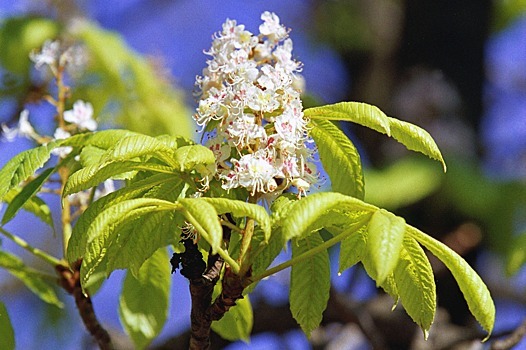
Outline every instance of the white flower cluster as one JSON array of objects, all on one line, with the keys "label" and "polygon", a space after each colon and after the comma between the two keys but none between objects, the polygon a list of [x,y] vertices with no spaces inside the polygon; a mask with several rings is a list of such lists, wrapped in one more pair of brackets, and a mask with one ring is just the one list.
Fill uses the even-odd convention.
[{"label": "white flower cluster", "polygon": [[259,28],[260,33],[257,37],[233,20],[227,20],[223,25],[223,30],[215,34],[211,49],[205,53],[211,56],[201,78],[197,77],[197,85],[200,91],[200,100],[195,119],[199,126],[215,127],[215,132],[206,144],[216,155],[217,174],[225,189],[244,187],[253,194],[278,194],[292,185],[296,187],[300,195],[304,194],[318,178],[316,167],[311,161],[313,151],[308,148],[307,121],[303,114],[300,96],[301,64],[292,58],[293,45],[286,28],[281,25],[277,14],[264,12],[261,17],[263,21]]},{"label": "white flower cluster", "polygon": [[40,51],[34,51],[30,53],[30,59],[35,63],[35,67],[39,70],[49,67],[55,75],[58,67],[59,66],[66,67],[70,74],[75,74],[82,70],[86,63],[87,59],[87,54],[82,46],[74,45],[65,47],[57,40],[53,41],[48,39],[44,43]]}]

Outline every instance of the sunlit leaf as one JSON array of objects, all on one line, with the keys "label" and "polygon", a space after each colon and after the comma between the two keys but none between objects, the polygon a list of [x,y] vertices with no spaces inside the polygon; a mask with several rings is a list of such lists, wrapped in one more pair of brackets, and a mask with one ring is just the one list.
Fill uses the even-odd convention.
[{"label": "sunlit leaf", "polygon": [[342,241],[341,243],[339,255],[339,271],[340,273],[346,270],[361,261],[366,253],[367,234],[366,227],[362,226],[363,227],[357,230],[347,238]]},{"label": "sunlit leaf", "polygon": [[367,249],[372,262],[372,266],[375,272],[377,284],[382,284],[385,278],[392,273],[398,262],[404,236],[405,228],[405,220],[387,211],[380,209],[373,214],[369,222],[367,229]]},{"label": "sunlit leaf", "polygon": [[407,237],[404,240],[399,261],[394,271],[394,278],[402,305],[411,318],[418,324],[423,331],[426,339],[430,327],[433,322],[436,308],[436,288],[432,269],[428,259],[423,250],[413,238]]},{"label": "sunlit leaf", "polygon": [[296,237],[302,237],[311,233],[311,228],[316,226],[316,221],[326,214],[331,210],[342,210],[362,212],[363,211],[375,211],[377,208],[358,199],[333,192],[326,192],[322,193],[316,193],[308,196],[297,203],[291,208],[283,222],[283,228],[285,236],[287,240]]},{"label": "sunlit leaf", "polygon": [[268,241],[271,232],[270,219],[266,211],[262,206],[241,201],[222,198],[208,198],[205,197],[196,199],[198,201],[205,201],[208,203],[213,205],[219,215],[226,213],[230,213],[234,216],[239,217],[249,217],[255,219],[262,230],[266,241]]},{"label": "sunlit leaf", "polygon": [[137,349],[144,349],[161,331],[166,321],[168,315],[170,287],[171,283],[170,268],[169,258],[166,249],[159,249],[143,264],[136,278],[129,271],[124,281],[122,292],[119,299],[119,313],[120,319],[126,331],[132,339]]},{"label": "sunlit leaf", "polygon": [[350,121],[370,128],[393,137],[409,149],[419,152],[441,162],[445,172],[446,166],[442,156],[435,142],[428,132],[421,128],[413,124],[389,117],[383,113],[380,109],[374,106],[358,102],[343,102],[339,103],[306,109],[304,112],[306,117],[313,119],[320,119]]},{"label": "sunlit leaf", "polygon": [[434,255],[441,260],[452,273],[460,288],[467,302],[469,309],[478,322],[481,324],[482,328],[488,332],[488,338],[492,331],[495,320],[495,307],[489,291],[484,283],[477,273],[472,269],[466,261],[451,249],[442,243],[427,235],[415,228],[407,225],[406,233],[428,249]]},{"label": "sunlit leaf", "polygon": [[[290,308],[293,316],[307,336],[318,327],[322,319],[323,312],[326,308],[329,297],[330,283],[330,268],[328,252],[323,251],[292,266],[291,270],[290,293],[289,297],[290,301]],[[292,244],[292,259],[306,252],[323,243],[323,240],[318,233],[314,233],[302,239],[294,240]]]},{"label": "sunlit leaf", "polygon": [[186,172],[190,171],[194,169],[202,173],[206,167],[206,166],[215,164],[215,157],[212,151],[206,147],[199,145],[191,145],[189,146],[185,146],[178,148],[175,152],[175,159],[177,164],[177,168],[182,172]]},{"label": "sunlit leaf", "polygon": [[352,196],[360,199],[364,199],[364,182],[363,175],[359,153],[347,136],[330,121],[321,119],[312,119],[310,123],[311,126],[310,133],[316,144],[321,162],[331,181],[331,186],[333,191]]},{"label": "sunlit leaf", "polygon": [[[120,202],[105,209],[97,215],[85,234],[87,237],[86,251],[82,261],[81,274],[81,283],[85,283],[106,255],[108,248],[116,238],[116,228],[124,222],[134,219],[147,214],[163,211],[171,211],[180,209],[180,206],[174,203],[162,200],[151,198],[137,198]],[[151,232],[140,232],[147,235]]]},{"label": "sunlit leaf", "polygon": [[97,216],[105,209],[120,202],[131,199],[145,196],[148,197],[146,193],[160,184],[173,180],[173,176],[168,176],[164,174],[159,174],[149,178],[136,182],[126,187],[122,188],[103,197],[91,204],[83,213],[79,218],[73,228],[71,236],[68,243],[68,247],[66,257],[70,264],[83,257],[86,251],[87,242],[94,238],[87,236],[88,229]]},{"label": "sunlit leaf", "polygon": [[188,199],[180,199],[179,202],[184,208],[183,214],[186,218],[196,229],[203,238],[210,244],[213,254],[217,253],[217,249],[221,247],[223,237],[222,236],[223,233],[219,218],[214,206],[204,201],[198,201],[189,197]]}]

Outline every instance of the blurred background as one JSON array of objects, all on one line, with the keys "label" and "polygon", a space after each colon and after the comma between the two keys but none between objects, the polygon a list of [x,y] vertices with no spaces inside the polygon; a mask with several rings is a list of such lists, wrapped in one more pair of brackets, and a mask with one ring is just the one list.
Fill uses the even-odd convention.
[{"label": "blurred background", "polygon": [[[412,122],[430,131],[443,153],[449,170],[443,175],[439,164],[410,153],[384,136],[358,126],[340,125],[358,147],[365,163],[366,200],[391,210],[457,251],[482,275],[498,305],[495,333],[487,344],[478,342],[484,335],[469,314],[463,298],[450,273],[433,259],[440,307],[428,343],[400,306],[391,313],[392,301],[377,289],[359,265],[338,276],[336,262],[330,300],[321,327],[307,340],[288,311],[287,271],[260,284],[252,297],[255,319],[251,344],[214,339],[214,348],[237,349],[487,349],[493,340],[508,335],[526,319],[526,159],[526,1],[516,0],[301,0],[284,1],[140,0],[34,0],[0,0],[0,122],[15,126],[22,108],[29,109],[31,122],[41,134],[53,134],[53,108],[40,100],[46,81],[30,65],[28,53],[47,39],[59,35],[84,42],[90,52],[89,79],[75,78],[73,96],[93,103],[98,120],[105,128],[117,126],[154,134],[175,133],[192,136],[196,129],[189,120],[196,103],[193,93],[195,76],[202,73],[213,33],[219,30],[226,18],[235,19],[256,33],[262,11],[274,11],[291,31],[295,57],[304,64],[303,74],[306,80],[305,105],[309,106],[345,101],[361,101],[376,105],[391,116]],[[17,348],[92,349],[92,344],[68,295],[62,294],[65,310],[44,304],[8,274],[0,270],[0,300],[6,305],[15,329]],[[187,335],[190,308],[187,281],[178,274],[173,276],[170,318],[159,338],[151,346],[155,349],[179,348]],[[93,299],[97,314],[123,348],[129,347],[118,320],[117,306],[122,274],[114,273]],[[60,238],[29,214],[23,213],[6,226],[33,244],[60,255]],[[0,167],[18,152],[33,146],[28,139],[0,142]],[[40,263],[3,238],[0,248],[18,254],[36,268]],[[88,25],[80,25],[80,17],[92,22]],[[526,340],[514,348],[526,349]]]}]

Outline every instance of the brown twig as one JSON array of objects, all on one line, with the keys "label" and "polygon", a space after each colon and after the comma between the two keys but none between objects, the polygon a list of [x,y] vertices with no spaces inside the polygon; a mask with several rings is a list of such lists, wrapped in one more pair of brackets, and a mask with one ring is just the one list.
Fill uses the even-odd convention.
[{"label": "brown twig", "polygon": [[72,266],[72,270],[62,265],[57,265],[55,268],[60,278],[59,282],[63,289],[74,297],[79,313],[86,328],[96,341],[101,350],[109,350],[113,349],[111,339],[108,333],[102,326],[97,319],[94,310],[91,298],[83,292],[80,282],[80,273],[81,259]]},{"label": "brown twig", "polygon": [[491,345],[490,350],[505,350],[510,349],[517,344],[523,339],[526,334],[526,318],[522,324],[518,327],[507,337],[503,339],[494,341]]}]

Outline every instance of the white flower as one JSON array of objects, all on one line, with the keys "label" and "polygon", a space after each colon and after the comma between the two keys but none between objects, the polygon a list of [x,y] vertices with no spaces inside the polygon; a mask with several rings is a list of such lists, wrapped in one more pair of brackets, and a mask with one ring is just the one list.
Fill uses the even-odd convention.
[{"label": "white flower", "polygon": [[24,109],[20,114],[18,123],[17,127],[9,128],[4,122],[1,126],[4,138],[8,141],[12,141],[19,136],[23,137],[30,138],[36,135],[36,133],[28,118],[29,114],[28,110]]},{"label": "white flower", "polygon": [[73,110],[69,110],[64,112],[64,120],[71,123],[76,124],[80,130],[88,130],[92,131],[96,130],[97,126],[97,122],[93,118],[93,108],[91,103],[78,100],[73,104]]},{"label": "white flower", "polygon": [[287,31],[285,27],[280,24],[280,20],[278,16],[274,13],[268,12],[270,11],[266,11],[261,15],[261,19],[265,22],[259,26],[260,33],[264,36],[268,36],[271,41],[279,41],[283,39],[287,36]]},{"label": "white flower", "polygon": [[60,42],[58,41],[46,40],[42,47],[41,52],[36,52],[34,51],[30,53],[30,58],[35,64],[35,68],[40,69],[46,65],[51,67],[56,65],[58,59],[60,55]]},{"label": "white flower", "polygon": [[[62,158],[64,158],[74,149],[70,146],[65,146],[63,147],[59,147],[55,149],[53,149],[51,153]],[[67,138],[71,137],[71,134],[61,128],[57,128],[55,131],[54,135],[54,139],[56,140],[67,139]]]},{"label": "white flower", "polygon": [[266,12],[261,16],[263,23],[258,36],[254,35],[231,19],[223,23],[223,30],[214,35],[211,49],[205,52],[210,56],[202,77],[196,78],[200,99],[194,118],[203,129],[210,123],[214,122],[213,138],[206,143],[215,154],[217,170],[215,176],[221,180],[224,189],[244,188],[259,198],[274,198],[291,185],[296,187],[301,197],[317,179],[317,173],[312,168],[310,160],[312,153],[306,146],[308,139],[307,121],[303,115],[299,89],[302,79],[299,73],[301,64],[292,58],[292,41],[287,39],[288,33],[274,13]]}]

